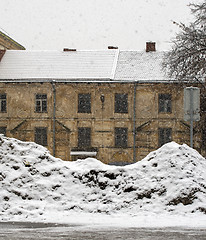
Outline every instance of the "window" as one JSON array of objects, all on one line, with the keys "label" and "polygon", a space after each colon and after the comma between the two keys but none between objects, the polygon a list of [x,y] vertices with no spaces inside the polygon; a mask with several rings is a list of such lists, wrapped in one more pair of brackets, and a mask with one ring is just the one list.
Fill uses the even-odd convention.
[{"label": "window", "polygon": [[6,127],[0,127],[0,134],[2,134],[6,136]]},{"label": "window", "polygon": [[87,148],[91,146],[91,128],[78,128],[78,147],[82,148],[84,148],[82,147]]},{"label": "window", "polygon": [[91,113],[91,94],[87,93],[89,94],[78,94],[78,113]]},{"label": "window", "polygon": [[36,112],[47,112],[47,95],[45,94],[36,94],[36,108],[35,106]]},{"label": "window", "polygon": [[6,112],[7,110],[7,103],[6,94],[0,94],[0,102],[1,100],[0,105],[0,111],[2,112]]},{"label": "window", "polygon": [[35,141],[38,145],[39,144],[43,146],[47,146],[48,145],[47,142],[47,128],[45,127],[37,127],[39,128],[35,128]]},{"label": "window", "polygon": [[162,113],[171,113],[171,94],[159,94],[159,112]]},{"label": "window", "polygon": [[128,113],[128,94],[122,94],[116,93],[115,96],[115,113]]},{"label": "window", "polygon": [[115,128],[115,147],[127,147],[128,135],[128,129],[126,128]]},{"label": "window", "polygon": [[172,136],[172,129],[170,128],[159,128],[159,147],[160,147],[166,143],[171,142]]},{"label": "window", "polygon": [[201,144],[202,142],[202,146],[205,150],[206,146],[206,129],[202,129],[202,140]]}]

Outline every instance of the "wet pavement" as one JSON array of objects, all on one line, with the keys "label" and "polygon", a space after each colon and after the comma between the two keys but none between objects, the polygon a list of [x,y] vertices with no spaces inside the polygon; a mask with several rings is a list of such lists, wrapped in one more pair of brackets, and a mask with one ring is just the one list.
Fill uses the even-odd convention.
[{"label": "wet pavement", "polygon": [[206,229],[201,229],[197,228],[195,229],[187,228],[189,229],[175,228],[114,228],[98,227],[94,227],[83,225],[71,225],[61,224],[39,223],[13,222],[0,222],[0,240],[61,240],[61,239],[68,240],[81,240],[79,239],[88,240],[129,240],[133,239],[142,240],[206,240]]}]

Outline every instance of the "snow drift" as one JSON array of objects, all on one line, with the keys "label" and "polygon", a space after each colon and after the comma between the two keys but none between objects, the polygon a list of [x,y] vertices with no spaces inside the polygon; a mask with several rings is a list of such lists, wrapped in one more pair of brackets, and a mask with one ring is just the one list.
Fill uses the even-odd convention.
[{"label": "snow drift", "polygon": [[185,145],[179,145],[174,142],[168,143],[156,151],[152,152],[145,158],[141,161],[124,167],[108,166],[95,159],[90,158],[73,162],[66,162],[56,158],[52,157],[47,149],[34,143],[21,141],[9,138],[0,135],[0,220],[16,219],[20,220],[31,219],[42,220],[46,217],[50,216],[50,220],[54,219],[56,213],[66,216],[73,212],[102,213],[112,214],[115,213],[159,213],[168,212],[176,214],[199,213],[206,214],[206,160],[196,151]]}]

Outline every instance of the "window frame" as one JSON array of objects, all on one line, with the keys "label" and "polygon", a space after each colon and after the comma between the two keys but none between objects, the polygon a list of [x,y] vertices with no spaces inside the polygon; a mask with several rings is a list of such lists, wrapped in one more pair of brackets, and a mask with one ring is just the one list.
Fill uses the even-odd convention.
[{"label": "window frame", "polygon": [[158,96],[158,109],[159,113],[172,113],[172,94],[168,93],[159,93]]},{"label": "window frame", "polygon": [[128,112],[128,93],[115,93],[115,100],[114,98],[115,104],[114,103],[115,107],[114,105],[115,110],[115,113],[120,113],[127,114]]},{"label": "window frame", "polygon": [[115,147],[120,148],[127,148],[128,146],[128,128],[124,127],[115,127],[114,131],[115,141]]},{"label": "window frame", "polygon": [[43,93],[38,93],[36,94],[35,95],[35,112],[38,113],[47,113],[47,94]]},{"label": "window frame", "polygon": [[2,113],[6,113],[7,111],[7,94],[5,93],[1,93],[0,96],[0,112]]},{"label": "window frame", "polygon": [[34,138],[34,142],[40,145],[44,146],[48,146],[48,131],[47,127],[35,127]]},{"label": "window frame", "polygon": [[91,146],[91,128],[89,127],[78,127],[78,144],[77,142],[78,148],[82,149],[83,147],[84,149],[92,147]]},{"label": "window frame", "polygon": [[79,93],[78,96],[78,113],[91,113],[91,93]]},{"label": "window frame", "polygon": [[160,147],[167,143],[172,141],[172,128],[158,128],[158,146]]}]

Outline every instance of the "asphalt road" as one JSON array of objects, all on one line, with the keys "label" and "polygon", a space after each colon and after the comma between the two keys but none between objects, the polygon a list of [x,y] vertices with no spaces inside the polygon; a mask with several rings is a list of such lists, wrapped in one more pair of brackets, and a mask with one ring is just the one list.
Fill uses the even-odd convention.
[{"label": "asphalt road", "polygon": [[135,239],[140,240],[206,240],[206,229],[195,229],[187,228],[189,229],[175,228],[112,228],[94,227],[82,225],[69,225],[38,223],[12,222],[0,222],[0,240],[61,240],[61,239],[68,240],[109,240],[131,240]]}]

